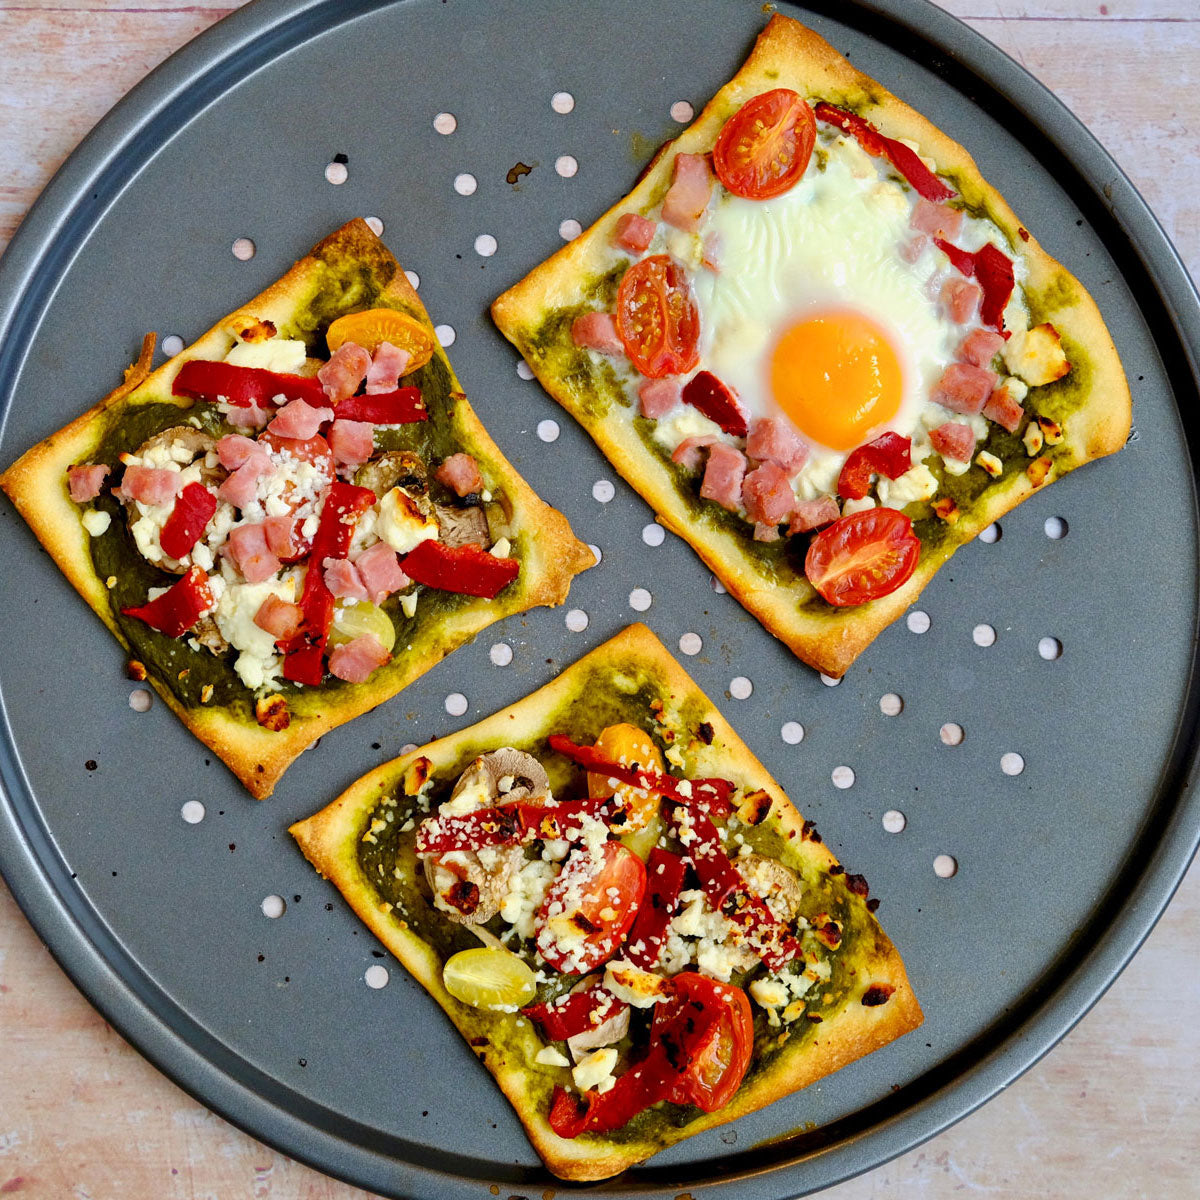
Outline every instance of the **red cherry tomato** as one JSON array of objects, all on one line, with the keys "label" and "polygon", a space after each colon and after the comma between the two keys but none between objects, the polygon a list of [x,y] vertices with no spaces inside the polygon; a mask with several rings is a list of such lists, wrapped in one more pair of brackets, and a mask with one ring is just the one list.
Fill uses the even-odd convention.
[{"label": "red cherry tomato", "polygon": [[895,509],[877,507],[842,517],[818,533],[812,540],[805,561],[805,574],[819,593],[828,603],[838,606],[857,605],[890,594],[904,584],[913,575],[920,553],[920,541],[913,532],[910,519]]},{"label": "red cherry tomato", "polygon": [[684,269],[667,255],[654,255],[636,262],[626,272],[618,290],[615,319],[617,330],[631,363],[644,377],[657,378],[687,373],[698,364],[699,315]]},{"label": "red cherry tomato", "polygon": [[682,972],[672,979],[673,996],[656,1007],[651,1042],[661,1044],[682,1073],[670,1084],[665,1098],[674,1103],[695,1105],[710,1113],[726,1105],[739,1087],[748,1066],[753,1046],[753,1018],[747,994],[735,986],[723,984],[695,972]]},{"label": "red cherry tomato", "polygon": [[537,946],[543,958],[555,969],[570,974],[585,974],[613,955],[635,919],[646,885],[646,869],[641,859],[620,842],[610,841],[605,844],[602,863],[597,870],[587,849],[573,850],[553,886],[548,891],[537,919]]},{"label": "red cherry tomato", "polygon": [[727,190],[742,197],[759,200],[772,198],[787,192],[803,174],[810,160],[816,137],[816,120],[812,109],[797,92],[782,88],[763,93],[746,102],[724,125],[714,146],[713,161],[716,174]]}]

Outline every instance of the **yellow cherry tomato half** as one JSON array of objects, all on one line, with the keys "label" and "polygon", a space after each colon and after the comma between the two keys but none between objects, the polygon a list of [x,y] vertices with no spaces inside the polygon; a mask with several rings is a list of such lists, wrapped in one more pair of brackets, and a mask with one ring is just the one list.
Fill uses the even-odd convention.
[{"label": "yellow cherry tomato half", "polygon": [[414,318],[395,309],[377,308],[348,314],[338,318],[330,324],[326,334],[327,345],[332,354],[344,342],[355,342],[373,355],[383,343],[387,342],[408,352],[410,357],[402,375],[407,375],[426,365],[433,356],[435,343],[433,333]]},{"label": "yellow cherry tomato half", "polygon": [[[595,742],[595,749],[612,762],[631,767],[635,766],[661,773],[664,769],[663,758],[656,744],[645,731],[631,724],[623,723],[606,727]],[[607,776],[590,772],[587,777],[589,796],[596,797],[612,795],[622,798],[630,818],[624,830],[630,834],[647,827],[658,814],[661,799],[657,794],[638,789],[626,784],[618,784],[614,789]]]},{"label": "yellow cherry tomato half", "polygon": [[443,969],[443,982],[448,992],[461,1002],[480,1009],[508,1009],[528,1004],[536,995],[536,983],[533,970],[518,956],[503,948],[482,946],[458,952],[447,960]]},{"label": "yellow cherry tomato half", "polygon": [[354,601],[335,609],[327,642],[330,650],[349,642],[362,635],[372,635],[386,651],[390,653],[394,647],[396,639],[395,629],[390,618],[383,609],[367,601]]}]

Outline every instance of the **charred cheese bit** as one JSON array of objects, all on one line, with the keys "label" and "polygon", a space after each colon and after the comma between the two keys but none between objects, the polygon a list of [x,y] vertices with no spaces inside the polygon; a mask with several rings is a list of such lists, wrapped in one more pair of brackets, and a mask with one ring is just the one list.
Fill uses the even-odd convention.
[{"label": "charred cheese bit", "polygon": [[1036,457],[1042,450],[1044,443],[1044,435],[1039,424],[1035,421],[1031,421],[1027,427],[1022,437],[1027,453],[1030,457]]},{"label": "charred cheese bit", "polygon": [[955,524],[959,517],[959,509],[955,501],[949,497],[944,497],[933,502],[932,507],[936,515],[947,524]]},{"label": "charred cheese bit", "polygon": [[1032,462],[1026,470],[1026,473],[1034,487],[1040,487],[1046,480],[1052,468],[1052,460],[1047,457],[1041,457]]},{"label": "charred cheese bit", "polygon": [[608,963],[605,971],[603,987],[619,1000],[637,1008],[648,1008],[666,996],[667,988],[665,980],[656,974],[622,961]]},{"label": "charred cheese bit", "polygon": [[403,786],[406,795],[412,796],[418,794],[430,779],[433,765],[427,757],[420,756],[407,766],[403,779]]},{"label": "charred cheese bit", "polygon": [[1003,463],[998,457],[986,451],[980,451],[975,461],[986,473],[994,478],[999,477],[1003,471]]},{"label": "charred cheese bit", "polygon": [[254,343],[264,342],[276,336],[278,328],[270,320],[253,318],[236,334],[241,342]]},{"label": "charred cheese bit", "polygon": [[436,519],[423,513],[412,496],[398,485],[385,494],[379,504],[379,513],[375,527],[376,534],[400,555],[407,554],[423,541],[438,539],[439,529]]},{"label": "charred cheese bit", "polygon": [[1051,446],[1060,444],[1064,437],[1064,431],[1059,423],[1047,417],[1037,416],[1037,423],[1043,435],[1045,444]]},{"label": "charred cheese bit", "polygon": [[283,696],[277,694],[259,698],[256,703],[255,710],[257,723],[265,729],[276,732],[286,729],[290,723],[290,714],[287,701]]},{"label": "charred cheese bit", "polygon": [[1057,331],[1052,324],[1047,322],[1033,327],[1027,331],[1014,333],[1002,352],[1008,370],[1031,386],[1040,386],[1061,378],[1069,372],[1070,368]]},{"label": "charred cheese bit", "polygon": [[307,355],[306,344],[301,340],[270,338],[265,340],[244,340],[234,345],[226,356],[226,361],[232,365],[262,369],[282,374],[299,374],[304,367]]}]

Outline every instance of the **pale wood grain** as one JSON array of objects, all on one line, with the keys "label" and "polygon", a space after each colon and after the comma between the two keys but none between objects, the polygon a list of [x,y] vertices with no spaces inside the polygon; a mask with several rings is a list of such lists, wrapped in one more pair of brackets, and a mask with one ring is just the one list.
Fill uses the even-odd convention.
[{"label": "pale wood grain", "polygon": [[[1200,927],[1200,872],[1192,870],[1162,921],[1125,974],[1067,1039],[1012,1087],[963,1122],[906,1156],[825,1193],[828,1200],[945,1200],[975,1191],[994,1200],[1142,1200],[1194,1200],[1200,1193],[1200,1143],[1193,1128],[1200,1097],[1200,992],[1194,965]],[[154,1070],[102,1021],[65,978],[0,885],[0,1194],[42,1200],[225,1200],[236,1196],[281,1200],[365,1200],[366,1194],[293,1163],[212,1115]],[[1192,0],[943,0],[946,6],[1016,57],[1069,105],[1108,147],[1151,203],[1195,276],[1200,267],[1200,11]],[[105,111],[152,67],[234,5],[206,8],[160,0],[29,0],[0,4],[0,247],[67,153]]]}]

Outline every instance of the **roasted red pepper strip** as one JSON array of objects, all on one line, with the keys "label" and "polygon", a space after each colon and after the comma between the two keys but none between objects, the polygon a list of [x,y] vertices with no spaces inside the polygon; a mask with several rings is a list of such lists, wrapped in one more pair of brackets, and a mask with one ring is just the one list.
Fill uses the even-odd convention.
[{"label": "roasted red pepper strip", "polygon": [[521,564],[514,558],[498,558],[473,543],[450,548],[439,541],[425,540],[401,560],[402,569],[412,579],[425,585],[447,591],[492,599],[518,576]]},{"label": "roasted red pepper strip", "polygon": [[748,431],[747,416],[738,403],[735,394],[725,383],[709,371],[700,371],[683,386],[681,399],[712,420],[724,431],[734,436],[745,436]]},{"label": "roasted red pepper strip", "polygon": [[170,637],[178,637],[192,628],[200,617],[214,608],[216,603],[208,583],[207,575],[197,567],[193,567],[164,593],[141,607],[122,608],[122,614],[137,618]]},{"label": "roasted red pepper strip", "polygon": [[423,821],[417,831],[415,850],[417,854],[441,854],[457,850],[472,850],[487,846],[511,845],[539,839],[560,839],[577,842],[582,836],[582,819],[585,814],[609,823],[622,806],[612,797],[588,798],[551,805],[527,803],[503,804],[458,816],[434,816]]},{"label": "roasted red pepper strip", "polygon": [[335,481],[330,486],[324,502],[318,527],[309,556],[300,606],[304,615],[301,632],[292,638],[277,643],[284,652],[284,678],[310,686],[319,686],[324,676],[323,658],[334,608],[334,598],[325,583],[322,565],[326,558],[343,558],[347,556],[359,516],[374,504],[376,497],[370,489]]},{"label": "roasted red pepper strip", "polygon": [[428,412],[423,403],[420,389],[415,387],[405,387],[390,392],[352,396],[334,405],[335,418],[369,422],[379,425],[404,424],[428,420]]},{"label": "roasted red pepper strip", "polygon": [[549,1118],[550,1127],[561,1137],[574,1138],[585,1132],[607,1132],[620,1128],[640,1112],[666,1097],[675,1073],[670,1067],[665,1054],[659,1049],[621,1074],[611,1089],[602,1094],[590,1091],[581,1096],[575,1096],[559,1086],[555,1086]]},{"label": "roasted red pepper strip", "polygon": [[686,873],[686,866],[682,857],[655,846],[646,861],[647,883],[646,894],[626,940],[622,956],[634,965],[645,970],[651,970],[657,965],[667,938],[668,928],[680,905],[680,894]]},{"label": "roasted red pepper strip", "polygon": [[722,848],[719,835],[714,825],[703,813],[675,806],[666,814],[674,832],[685,847],[687,859],[699,877],[702,888],[712,907],[724,915],[748,935],[748,943],[772,972],[778,971],[800,951],[800,944],[777,919],[762,899],[749,891],[743,878]]},{"label": "roasted red pepper strip", "polygon": [[878,473],[894,480],[911,468],[911,439],[890,431],[877,438],[853,450],[847,458],[838,479],[838,492],[844,499],[862,499],[869,491],[872,474]]},{"label": "roasted red pepper strip", "polygon": [[919,195],[933,202],[943,202],[957,194],[926,167],[917,154],[902,142],[885,136],[863,118],[822,101],[815,106],[815,115],[820,120],[834,125],[853,136],[868,154],[887,158]]},{"label": "roasted red pepper strip", "polygon": [[1015,286],[1014,263],[995,245],[988,243],[975,253],[966,252],[941,239],[935,239],[935,243],[951,260],[953,266],[965,276],[977,278],[983,293],[980,314],[982,323],[999,331],[1007,338],[1009,334],[1003,328],[1003,314]]},{"label": "roasted red pepper strip", "polygon": [[181,366],[172,384],[172,393],[214,403],[220,398],[239,407],[260,406],[273,402],[276,396],[282,395],[286,401],[300,399],[316,407],[326,406],[328,400],[318,379],[272,372],[261,368],[243,367],[228,363],[194,359]]},{"label": "roasted red pepper strip", "polygon": [[563,1041],[578,1034],[590,1031],[606,1020],[616,1016],[629,1006],[604,989],[598,982],[583,990],[570,993],[551,1002],[524,1007],[521,1012],[535,1022],[547,1040]]},{"label": "roasted red pepper strip", "polygon": [[564,735],[554,734],[549,737],[550,747],[593,773],[612,778],[640,789],[655,792],[686,806],[697,808],[719,815],[726,815],[730,810],[730,801],[735,785],[730,781],[718,778],[700,778],[689,780],[681,780],[652,771],[634,768],[616,763],[606,758],[592,747],[577,745]]},{"label": "roasted red pepper strip", "polygon": [[177,498],[173,509],[162,527],[160,538],[161,549],[171,558],[181,560],[189,553],[200,537],[216,510],[217,502],[215,495],[200,483],[194,482],[184,487]]}]

